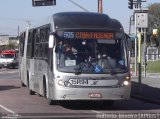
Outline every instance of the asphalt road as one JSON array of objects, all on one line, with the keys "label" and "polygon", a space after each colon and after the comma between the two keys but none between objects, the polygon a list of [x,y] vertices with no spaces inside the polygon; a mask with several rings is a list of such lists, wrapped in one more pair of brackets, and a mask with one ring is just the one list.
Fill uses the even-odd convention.
[{"label": "asphalt road", "polygon": [[[17,69],[0,69],[0,111],[1,117],[32,118],[38,118],[36,119],[45,118],[43,119],[49,118],[62,119],[60,118],[74,119],[78,118],[79,119],[103,119],[101,118],[109,119],[115,118],[124,119],[135,119],[139,118],[140,119],[144,119],[148,116],[156,117],[153,119],[156,119],[160,118],[160,105],[150,103],[139,100],[133,99],[128,100],[130,101],[115,101],[115,103],[112,107],[108,107],[99,102],[82,102],[84,103],[76,102],[68,102],[55,105],[48,105],[46,99],[40,96],[36,95],[29,95],[28,90],[26,87],[21,87]],[[148,118],[149,119],[152,117]]]}]

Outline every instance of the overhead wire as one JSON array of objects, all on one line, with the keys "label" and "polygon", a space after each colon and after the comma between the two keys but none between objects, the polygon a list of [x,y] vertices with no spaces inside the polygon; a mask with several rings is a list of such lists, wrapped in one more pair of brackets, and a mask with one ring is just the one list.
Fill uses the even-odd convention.
[{"label": "overhead wire", "polygon": [[71,2],[77,6],[82,9],[86,12],[89,12],[89,10],[88,10],[77,3],[72,0],[67,0]]}]

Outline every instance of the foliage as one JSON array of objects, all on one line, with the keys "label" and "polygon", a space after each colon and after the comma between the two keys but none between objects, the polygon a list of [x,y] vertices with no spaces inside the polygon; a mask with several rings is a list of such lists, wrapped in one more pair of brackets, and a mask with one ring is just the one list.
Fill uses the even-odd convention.
[{"label": "foliage", "polygon": [[[149,24],[148,30],[149,32],[147,38],[147,42],[149,42],[149,44],[157,43],[156,44],[157,48],[159,46],[160,48],[159,44],[160,40],[160,3],[153,3],[155,4],[150,4],[148,7],[149,11],[148,12],[148,26]],[[152,34],[153,29],[158,29],[159,32],[158,33],[156,36],[157,37],[153,39]]]},{"label": "foliage", "polygon": [[147,72],[150,73],[160,73],[160,60],[156,61],[148,61],[147,64]]},{"label": "foliage", "polygon": [[4,49],[16,49],[17,47],[15,43],[8,43],[10,44],[6,45]]},{"label": "foliage", "polygon": [[[150,4],[148,7],[149,11],[148,12],[149,17],[148,15],[149,23],[149,31],[151,34],[153,29],[158,29],[160,31],[160,3],[153,3],[155,4]],[[158,33],[160,34],[160,32]]]},{"label": "foliage", "polygon": [[[160,60],[156,60],[158,61],[147,61],[146,70],[147,73],[160,73]],[[132,71],[136,70],[135,69],[135,64],[132,64]],[[141,67],[142,72],[144,72],[144,66]],[[137,69],[138,71],[138,66]]]}]

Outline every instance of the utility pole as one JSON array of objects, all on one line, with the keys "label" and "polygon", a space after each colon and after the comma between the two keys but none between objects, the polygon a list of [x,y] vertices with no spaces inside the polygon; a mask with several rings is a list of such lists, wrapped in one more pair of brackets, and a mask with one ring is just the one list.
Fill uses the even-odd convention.
[{"label": "utility pole", "polygon": [[98,13],[103,13],[103,1],[102,0],[98,0]]},{"label": "utility pole", "polygon": [[[141,58],[143,58],[143,63],[145,67],[145,68],[144,73],[146,78],[146,66],[145,66],[146,64],[146,30],[148,27],[148,9],[142,9],[141,4],[141,2],[143,2],[142,0],[138,0],[139,8],[140,9],[134,10],[135,14],[135,20],[136,18],[135,27],[137,29],[138,33],[138,73],[139,71],[138,75],[139,89],[138,93],[140,94],[142,93],[141,86],[141,77],[142,77],[141,73],[142,73],[141,69],[142,63]],[[141,49],[141,40],[143,40],[144,40],[143,46],[142,48],[144,49]],[[143,39],[142,38],[142,34],[143,32],[143,37],[144,35]],[[142,52],[144,53],[141,53]]]},{"label": "utility pole", "polygon": [[141,36],[142,35],[141,31],[138,31],[137,35],[138,39],[138,70],[139,68],[138,73],[138,87],[139,85],[138,90],[138,94],[141,94],[142,93],[141,86],[141,81],[142,83],[141,78],[141,72],[142,74],[141,69],[141,39],[142,41]]},{"label": "utility pole", "polygon": [[[141,70],[141,65],[142,67],[141,63],[142,53],[143,55],[143,59],[144,63],[143,63],[145,67],[144,69],[145,72],[144,73],[146,78],[146,66],[145,66],[146,64],[146,31],[148,27],[148,9],[146,9],[142,8],[142,2],[146,2],[146,0],[128,0],[128,8],[130,9],[134,9],[135,28],[135,36],[136,34],[135,41],[135,73],[137,76],[137,64],[138,66],[138,81],[139,89],[138,87],[138,92],[140,95],[142,91],[141,90],[141,75],[142,71]],[[142,45],[141,43],[142,41],[140,40],[144,40],[143,47],[143,53],[140,52],[142,52],[141,45]],[[142,39],[142,33],[144,37]],[[138,59],[137,58],[137,53],[138,55]],[[138,48],[137,46],[138,44]],[[137,59],[138,61],[137,63]],[[131,18],[130,19],[131,21]]]},{"label": "utility pole", "polygon": [[18,25],[18,41],[19,39],[19,34],[20,36],[19,32],[20,30]]}]

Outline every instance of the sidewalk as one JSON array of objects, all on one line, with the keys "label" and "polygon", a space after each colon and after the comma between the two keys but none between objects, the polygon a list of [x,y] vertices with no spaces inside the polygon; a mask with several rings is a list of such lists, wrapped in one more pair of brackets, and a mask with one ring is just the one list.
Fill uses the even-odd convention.
[{"label": "sidewalk", "polygon": [[138,99],[152,103],[160,104],[160,74],[154,73],[149,73],[151,74],[147,74],[146,77],[146,79],[142,73],[141,84],[140,86],[138,76],[133,76],[131,80],[132,80],[132,82],[131,87],[132,85],[131,92],[131,97],[134,98]]}]

